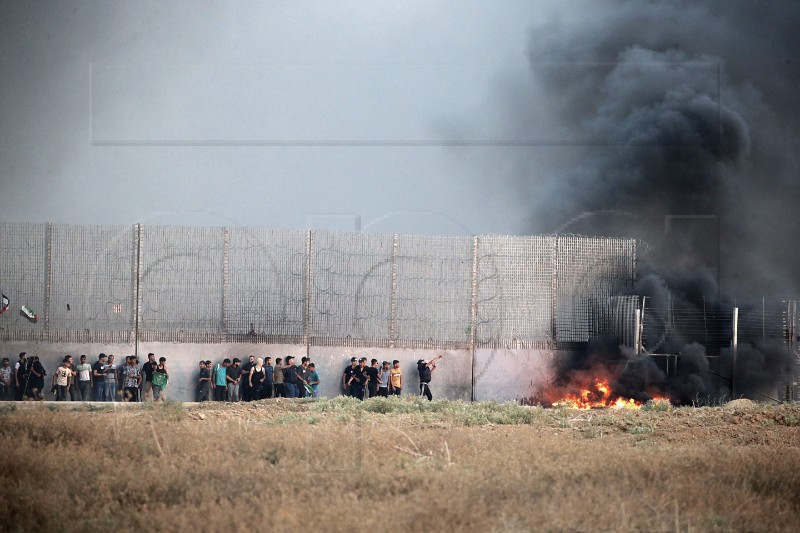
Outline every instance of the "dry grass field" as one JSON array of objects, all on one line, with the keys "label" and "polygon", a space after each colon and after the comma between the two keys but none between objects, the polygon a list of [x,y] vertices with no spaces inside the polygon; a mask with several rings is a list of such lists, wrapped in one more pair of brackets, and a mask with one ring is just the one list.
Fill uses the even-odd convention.
[{"label": "dry grass field", "polygon": [[177,404],[118,406],[33,404],[0,406],[2,501],[0,505],[0,529],[10,531],[644,531],[797,531],[800,526],[800,405],[768,406],[741,400],[720,407],[670,408],[658,403],[640,411],[546,409],[508,404],[437,401],[430,403],[410,398],[359,402],[345,398],[315,401],[271,400],[248,404]]}]

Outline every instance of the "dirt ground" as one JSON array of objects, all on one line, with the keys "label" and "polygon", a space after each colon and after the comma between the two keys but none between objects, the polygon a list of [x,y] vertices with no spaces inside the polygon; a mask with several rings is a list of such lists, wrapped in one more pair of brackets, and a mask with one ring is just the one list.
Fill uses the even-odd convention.
[{"label": "dirt ground", "polygon": [[0,407],[0,474],[5,495],[0,502],[0,531],[146,531],[666,531],[797,531],[800,526],[800,404],[773,406],[739,400],[717,407],[681,408],[653,405],[647,409],[581,411],[491,403],[425,402],[417,398],[358,401],[342,398],[321,401],[269,400],[247,404],[179,404],[115,406],[98,404],[5,404]]}]

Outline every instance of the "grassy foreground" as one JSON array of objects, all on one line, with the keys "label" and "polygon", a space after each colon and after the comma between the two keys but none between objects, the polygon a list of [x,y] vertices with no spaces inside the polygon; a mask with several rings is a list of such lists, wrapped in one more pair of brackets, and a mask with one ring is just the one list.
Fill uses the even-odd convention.
[{"label": "grassy foreground", "polygon": [[671,408],[656,404],[643,411],[575,411],[483,402],[437,401],[430,403],[412,397],[361,402],[346,398],[316,401],[270,400],[249,404],[139,405],[122,408],[75,404],[0,405],[0,476],[5,495],[0,500],[0,530],[17,531],[599,531],[796,531],[800,520],[800,405],[766,406],[739,400],[723,407]]}]

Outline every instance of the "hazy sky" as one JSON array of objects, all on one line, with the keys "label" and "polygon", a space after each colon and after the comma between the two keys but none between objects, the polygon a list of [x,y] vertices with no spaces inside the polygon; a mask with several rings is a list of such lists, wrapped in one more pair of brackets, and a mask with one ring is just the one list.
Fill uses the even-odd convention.
[{"label": "hazy sky", "polygon": [[[129,223],[353,228],[356,216],[365,231],[456,234],[525,232],[528,213],[511,188],[481,162],[524,149],[502,147],[517,134],[504,125],[498,94],[531,76],[526,53],[529,28],[543,19],[544,3],[525,1],[384,1],[140,2],[103,1],[0,2],[0,220],[80,223]],[[485,147],[450,146],[454,143],[489,144]]]},{"label": "hazy sky", "polygon": [[[596,0],[249,1],[103,1],[17,2],[0,0],[0,220],[112,224],[235,225],[345,229],[383,233],[478,234],[524,234],[560,231],[588,234],[633,234],[659,244],[668,216],[694,217],[706,236],[721,235],[720,254],[737,284],[758,274],[782,286],[794,286],[798,230],[800,73],[797,57],[800,8],[797,2]],[[683,241],[672,232],[665,257],[682,257],[710,245],[689,232]]]}]

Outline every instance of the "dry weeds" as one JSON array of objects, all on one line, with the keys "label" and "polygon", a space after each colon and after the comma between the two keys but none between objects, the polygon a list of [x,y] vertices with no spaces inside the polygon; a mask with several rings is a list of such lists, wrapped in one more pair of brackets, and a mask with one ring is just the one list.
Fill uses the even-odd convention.
[{"label": "dry weeds", "polygon": [[248,530],[261,531],[795,531],[800,520],[800,406],[733,405],[729,407],[580,412],[489,403],[423,402],[415,398],[359,402],[343,399],[304,402],[272,400],[250,404],[149,405],[117,410],[72,406],[26,405],[0,412],[0,474],[5,492],[0,509],[0,529],[12,531]]}]

